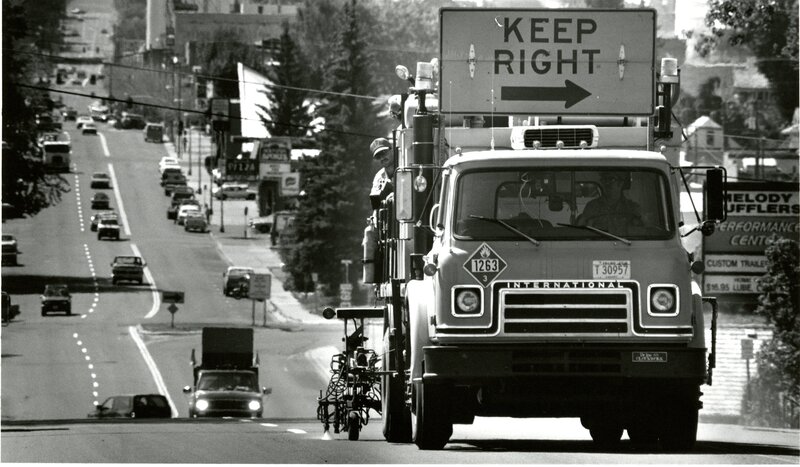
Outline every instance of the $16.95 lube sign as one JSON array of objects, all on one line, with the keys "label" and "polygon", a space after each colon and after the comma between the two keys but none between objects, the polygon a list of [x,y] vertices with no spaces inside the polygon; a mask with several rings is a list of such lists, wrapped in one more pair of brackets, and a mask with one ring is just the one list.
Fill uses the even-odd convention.
[{"label": "$16.95 lube sign", "polygon": [[536,114],[651,115],[653,111],[654,83],[655,10],[646,9],[605,10],[495,9],[445,9],[441,10],[441,43],[440,108],[442,112],[485,114],[492,112],[515,114]]}]

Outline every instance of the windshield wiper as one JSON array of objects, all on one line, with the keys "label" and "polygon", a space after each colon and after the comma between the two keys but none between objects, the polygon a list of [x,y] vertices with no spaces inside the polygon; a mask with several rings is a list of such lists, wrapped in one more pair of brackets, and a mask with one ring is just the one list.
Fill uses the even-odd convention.
[{"label": "windshield wiper", "polygon": [[539,246],[540,242],[521,231],[515,227],[500,219],[481,216],[475,215],[469,215],[470,218],[472,218],[496,223],[517,234],[528,240],[535,245]]},{"label": "windshield wiper", "polygon": [[604,230],[590,226],[577,225],[573,224],[559,223],[555,224],[559,226],[571,227],[579,229],[588,230],[622,242],[628,245],[632,245],[631,241],[622,237],[613,234]]}]

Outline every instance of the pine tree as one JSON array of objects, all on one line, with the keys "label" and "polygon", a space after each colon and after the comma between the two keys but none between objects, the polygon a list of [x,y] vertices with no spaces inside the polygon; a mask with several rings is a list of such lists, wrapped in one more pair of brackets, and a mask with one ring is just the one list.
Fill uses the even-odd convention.
[{"label": "pine tree", "polygon": [[284,24],[283,31],[280,38],[280,48],[275,59],[277,63],[268,74],[269,78],[276,86],[264,90],[271,103],[271,108],[259,105],[259,107],[267,118],[262,119],[271,136],[290,136],[299,137],[308,135],[308,125],[311,119],[309,112],[309,97],[307,92],[302,89],[307,87],[308,68],[305,64],[304,56],[289,33],[288,24]]},{"label": "pine tree", "polygon": [[[296,221],[297,242],[284,259],[292,276],[294,289],[309,290],[308,279],[313,271],[318,273],[323,283],[335,284],[345,281],[341,260],[350,259],[356,265],[361,255],[361,239],[365,222],[370,210],[368,196],[374,168],[367,148],[373,138],[386,134],[380,128],[376,110],[372,100],[363,98],[373,92],[367,36],[368,32],[362,25],[371,23],[368,13],[352,0],[344,6],[339,18],[331,18],[330,24],[340,24],[333,60],[328,64],[323,88],[329,92],[318,113],[325,121],[325,131],[320,132],[318,142],[321,152],[318,158],[303,161],[300,170],[303,175],[305,196],[300,199]],[[350,279],[353,283],[358,274],[351,268]]]}]

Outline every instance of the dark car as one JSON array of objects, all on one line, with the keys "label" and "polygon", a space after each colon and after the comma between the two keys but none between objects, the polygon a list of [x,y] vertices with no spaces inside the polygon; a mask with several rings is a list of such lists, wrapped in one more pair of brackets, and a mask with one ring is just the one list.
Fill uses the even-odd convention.
[{"label": "dark car", "polygon": [[130,395],[118,395],[109,397],[101,404],[96,405],[94,411],[88,414],[88,418],[171,418],[173,413],[166,397],[160,394],[132,394]]},{"label": "dark car", "polygon": [[72,107],[67,107],[63,109],[62,110],[62,117],[63,117],[65,121],[74,121],[76,120],[78,115],[78,111]]},{"label": "dark car", "polygon": [[249,284],[250,276],[254,274],[254,269],[249,267],[244,267],[230,266],[223,274],[223,292],[225,296],[231,296],[234,292],[234,290],[238,288],[243,284]]},{"label": "dark car", "polygon": [[110,201],[108,195],[99,192],[94,194],[91,200],[91,209],[110,209]]},{"label": "dark car", "polygon": [[130,113],[123,113],[121,117],[115,122],[114,127],[120,129],[144,129],[146,125],[145,119],[142,115]]},{"label": "dark car", "polygon": [[44,292],[41,296],[41,315],[46,316],[49,312],[60,311],[64,312],[68,315],[71,315],[71,295],[67,286],[62,284],[46,284]]},{"label": "dark car", "polygon": [[124,281],[131,281],[139,284],[143,284],[144,274],[144,270],[146,263],[142,257],[130,255],[121,255],[115,257],[111,264],[112,272],[111,279],[113,286],[119,282]]},{"label": "dark car", "polygon": [[92,174],[90,184],[90,188],[111,188],[111,180],[108,174],[104,172],[96,172]]},{"label": "dark car", "polygon": [[180,186],[187,187],[187,178],[181,173],[168,173],[166,177],[162,177],[162,184],[164,188],[164,192],[165,196],[169,196],[174,191],[176,187]]},{"label": "dark car", "polygon": [[167,179],[167,178],[180,175],[184,175],[183,170],[179,167],[167,167],[162,171],[161,176],[161,186],[163,187]]},{"label": "dark car", "polygon": [[17,304],[12,304],[10,295],[6,292],[2,290],[2,322],[7,323],[20,314],[19,305]]}]

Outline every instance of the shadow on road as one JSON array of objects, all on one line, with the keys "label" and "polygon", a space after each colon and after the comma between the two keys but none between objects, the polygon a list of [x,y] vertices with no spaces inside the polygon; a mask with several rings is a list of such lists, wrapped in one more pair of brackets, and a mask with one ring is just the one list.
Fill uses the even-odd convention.
[{"label": "shadow on road", "polygon": [[130,283],[119,285],[112,285],[110,278],[103,277],[97,280],[97,290],[95,286],[95,281],[92,277],[69,276],[11,275],[2,275],[2,289],[12,295],[38,295],[42,293],[46,284],[66,284],[72,294],[101,292],[106,293],[131,293],[135,292],[150,293],[151,291],[146,282],[141,285]]}]

